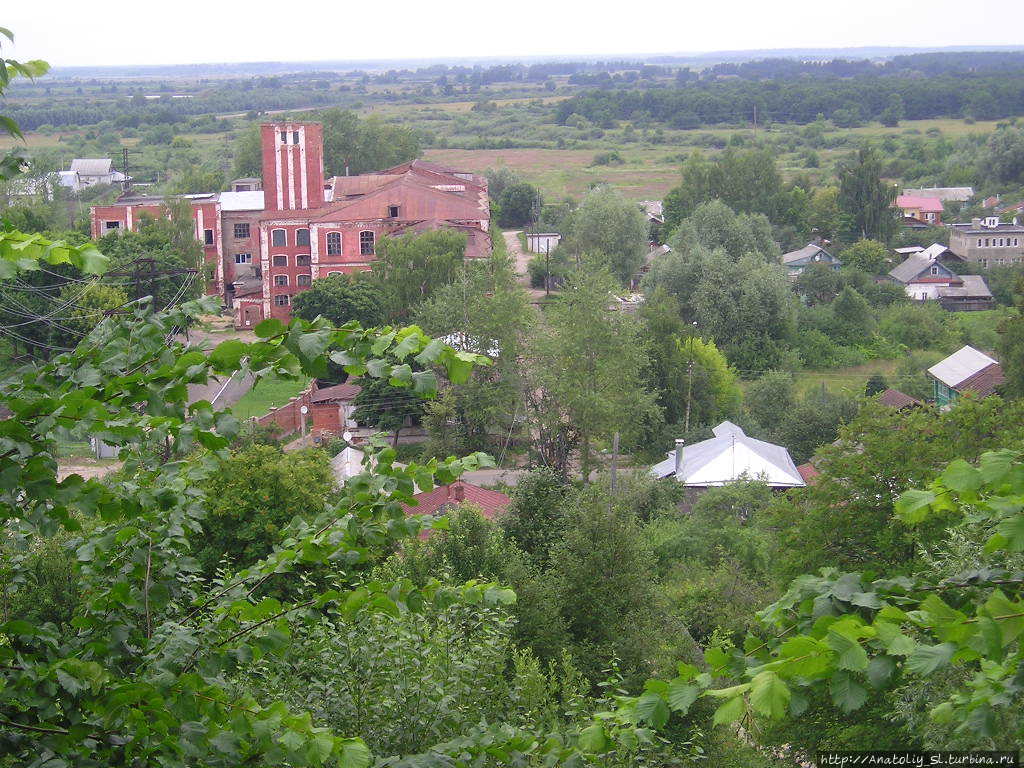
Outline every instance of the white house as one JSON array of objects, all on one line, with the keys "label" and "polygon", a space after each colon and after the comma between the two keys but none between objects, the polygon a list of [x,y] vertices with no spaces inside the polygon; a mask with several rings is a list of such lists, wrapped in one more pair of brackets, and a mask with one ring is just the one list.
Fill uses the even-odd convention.
[{"label": "white house", "polygon": [[533,253],[543,254],[552,252],[556,249],[561,239],[560,233],[528,233],[526,236],[528,250]]},{"label": "white house", "polygon": [[71,187],[75,192],[83,188],[97,185],[121,183],[129,179],[124,173],[114,168],[112,158],[77,158],[72,160],[70,171],[77,177],[69,177],[71,183],[77,185]]},{"label": "white house", "polygon": [[677,440],[675,450],[668,452],[667,459],[651,467],[651,474],[658,478],[672,478],[688,487],[700,488],[725,485],[743,479],[762,480],[773,488],[781,489],[806,486],[786,448],[747,436],[738,425],[726,421],[713,428],[714,437],[688,446]]}]

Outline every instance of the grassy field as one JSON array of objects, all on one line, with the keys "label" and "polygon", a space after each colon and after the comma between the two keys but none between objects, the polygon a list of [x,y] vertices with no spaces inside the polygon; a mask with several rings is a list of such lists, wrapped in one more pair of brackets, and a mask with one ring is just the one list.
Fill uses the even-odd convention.
[{"label": "grassy field", "polygon": [[519,173],[530,182],[539,186],[546,199],[559,200],[567,196],[579,197],[595,183],[606,182],[618,188],[629,199],[659,199],[669,190],[678,184],[679,163],[669,147],[634,147],[619,150],[625,162],[621,165],[595,166],[592,161],[601,150],[539,149],[534,148],[494,150],[430,149],[425,152],[425,158],[430,161],[478,172],[491,168],[505,166]]},{"label": "grassy field", "polygon": [[265,415],[273,408],[277,408],[286,403],[305,389],[309,382],[305,380],[290,380],[271,378],[266,378],[261,381],[235,404],[231,410],[232,414],[239,419],[246,419]]},{"label": "grassy field", "polygon": [[855,366],[818,371],[802,371],[794,374],[795,389],[801,396],[814,389],[825,389],[834,394],[859,395],[864,393],[864,385],[872,375],[879,373],[888,378],[892,378],[900,360],[889,360],[877,359]]}]

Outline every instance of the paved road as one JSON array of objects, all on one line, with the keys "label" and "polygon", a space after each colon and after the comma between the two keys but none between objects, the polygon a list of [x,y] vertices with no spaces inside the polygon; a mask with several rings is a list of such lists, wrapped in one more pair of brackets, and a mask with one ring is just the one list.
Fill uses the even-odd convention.
[{"label": "paved road", "polygon": [[188,385],[188,400],[190,404],[200,400],[206,400],[211,402],[217,410],[226,410],[233,406],[246,393],[253,387],[253,375],[242,376],[237,374],[230,378],[225,385],[225,380],[221,378],[213,379],[205,385]]},{"label": "paved road", "polygon": [[530,259],[535,255],[524,250],[519,239],[520,230],[502,231],[502,233],[508,252],[513,258],[519,283],[525,287],[530,295],[531,300],[535,303],[545,296],[545,292],[540,289],[531,288],[528,266]]}]

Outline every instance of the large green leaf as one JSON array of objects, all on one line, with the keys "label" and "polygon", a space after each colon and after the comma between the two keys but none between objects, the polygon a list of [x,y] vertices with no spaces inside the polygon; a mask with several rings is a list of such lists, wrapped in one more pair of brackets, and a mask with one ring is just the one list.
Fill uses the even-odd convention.
[{"label": "large green leaf", "polygon": [[751,680],[750,703],[753,710],[763,715],[776,719],[780,719],[786,714],[791,694],[789,688],[778,676],[775,672],[768,670],[757,675]]}]

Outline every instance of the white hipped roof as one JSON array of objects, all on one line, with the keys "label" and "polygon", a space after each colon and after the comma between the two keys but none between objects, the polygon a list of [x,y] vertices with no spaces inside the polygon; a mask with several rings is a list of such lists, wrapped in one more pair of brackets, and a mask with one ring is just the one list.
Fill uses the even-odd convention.
[{"label": "white hipped roof", "polygon": [[342,486],[350,479],[363,472],[363,461],[365,456],[364,452],[350,445],[330,460],[336,478]]},{"label": "white hipped roof", "polygon": [[747,436],[738,425],[725,421],[713,429],[714,437],[692,445],[684,446],[680,471],[676,472],[676,451],[670,451],[665,460],[651,468],[651,475],[660,478],[672,477],[690,487],[720,486],[744,479],[765,481],[770,487],[780,488],[801,487],[805,484],[786,448]]},{"label": "white hipped roof", "polygon": [[970,346],[964,347],[928,369],[927,373],[949,387],[955,387],[965,380],[998,361],[979,351]]}]

